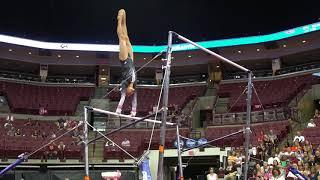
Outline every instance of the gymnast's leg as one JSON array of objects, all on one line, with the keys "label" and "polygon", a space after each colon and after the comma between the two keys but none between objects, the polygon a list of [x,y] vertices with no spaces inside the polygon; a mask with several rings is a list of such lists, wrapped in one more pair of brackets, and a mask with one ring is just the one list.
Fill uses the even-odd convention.
[{"label": "gymnast's leg", "polygon": [[126,36],[125,31],[123,25],[125,23],[124,19],[125,15],[125,11],[122,9],[120,10],[119,10],[117,18],[118,22],[117,27],[117,33],[119,41],[119,57],[120,61],[124,61],[125,60],[128,58],[128,54],[127,39],[127,34]]},{"label": "gymnast's leg", "polygon": [[121,92],[121,98],[117,107],[116,112],[116,113],[121,114],[123,105],[126,97],[126,93],[125,89],[122,89]]},{"label": "gymnast's leg", "polygon": [[137,106],[137,93],[138,92],[134,91],[132,102],[132,105],[131,116],[135,117],[136,116]]}]

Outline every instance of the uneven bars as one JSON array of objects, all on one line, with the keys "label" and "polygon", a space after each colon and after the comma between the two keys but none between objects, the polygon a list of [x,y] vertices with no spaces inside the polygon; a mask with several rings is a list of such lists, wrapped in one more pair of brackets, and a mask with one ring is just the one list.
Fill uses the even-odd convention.
[{"label": "uneven bars", "polygon": [[202,46],[182,36],[175,32],[172,33],[179,39],[183,41],[191,44],[208,53],[218,58],[223,61],[232,65],[246,72],[249,72],[250,70],[230,60],[206,48],[205,48]]},{"label": "uneven bars", "polygon": [[[102,113],[112,115],[121,117],[129,119],[139,120],[143,118],[137,117],[133,117],[129,115],[120,114],[113,112],[104,110],[91,107],[91,109],[89,106],[89,109],[93,111]],[[161,121],[149,119],[145,119],[142,121],[149,122],[160,124],[162,123]],[[167,125],[175,125],[175,123],[166,122]]]}]

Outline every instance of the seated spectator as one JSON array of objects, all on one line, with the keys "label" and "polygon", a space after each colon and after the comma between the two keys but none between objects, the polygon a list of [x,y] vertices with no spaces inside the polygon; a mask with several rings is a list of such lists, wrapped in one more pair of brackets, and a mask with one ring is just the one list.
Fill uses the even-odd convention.
[{"label": "seated spectator", "polygon": [[45,152],[44,153],[44,158],[46,162],[47,160],[48,159],[56,159],[57,154],[56,145],[53,143],[52,143],[48,146],[47,147],[47,148]]},{"label": "seated spectator", "polygon": [[269,157],[267,163],[268,161],[268,165],[274,165],[274,163],[276,160],[278,165],[280,163],[280,159],[276,156],[274,152],[271,153],[273,154]]},{"label": "seated spectator", "polygon": [[314,161],[316,164],[320,164],[320,151],[318,150],[316,150],[315,153],[314,157]]},{"label": "seated spectator", "polygon": [[11,113],[9,113],[6,119],[7,122],[13,122],[14,120],[13,114],[12,116]]},{"label": "seated spectator", "polygon": [[264,139],[264,132],[261,130],[258,136],[258,141],[259,145],[261,143],[263,143]]},{"label": "seated spectator", "polygon": [[56,137],[56,135],[53,131],[50,137],[52,138],[50,139],[55,139]]},{"label": "seated spectator", "polygon": [[15,134],[15,129],[13,127],[11,128],[7,131],[7,135],[10,136],[14,136]]},{"label": "seated spectator", "polygon": [[268,134],[267,136],[268,136],[269,141],[273,144],[275,144],[277,140],[277,137],[274,133],[272,129],[271,129]]},{"label": "seated spectator", "polygon": [[18,128],[15,132],[14,136],[21,136],[22,135],[20,129]]},{"label": "seated spectator", "polygon": [[45,139],[49,136],[47,134],[44,130],[41,135],[42,138]]},{"label": "seated spectator", "polygon": [[63,129],[65,126],[66,119],[62,117],[57,120],[57,125],[59,129]]},{"label": "seated spectator", "polygon": [[303,135],[302,136],[300,131],[298,131],[296,136],[294,137],[293,142],[298,141],[300,144],[300,142],[304,142],[305,141],[305,137]]},{"label": "seated spectator", "polygon": [[229,160],[232,164],[236,164],[235,163],[237,159],[236,152],[234,151],[232,151],[230,156],[228,156],[228,162]]},{"label": "seated spectator", "polygon": [[67,120],[67,127],[65,127],[69,130],[70,130],[76,126],[77,126],[77,121],[73,120]]},{"label": "seated spectator", "polygon": [[207,174],[207,180],[212,180],[213,179],[217,180],[218,178],[217,174],[214,172],[214,168],[212,167],[210,167],[209,170],[209,174]]},{"label": "seated spectator", "polygon": [[274,168],[272,171],[272,175],[271,180],[285,180],[285,173],[281,173],[281,172],[278,168]]},{"label": "seated spectator", "polygon": [[311,128],[316,127],[316,124],[315,124],[313,119],[310,119],[310,121],[307,125],[307,128]]},{"label": "seated spectator", "polygon": [[226,170],[226,174],[225,179],[233,179],[235,180],[236,178],[237,171],[236,167],[235,167],[233,162],[228,158],[228,160]]},{"label": "seated spectator", "polygon": [[253,147],[250,143],[249,152],[249,153],[251,157],[256,158],[257,154],[257,149],[254,145]]},{"label": "seated spectator", "polygon": [[34,131],[31,136],[34,138],[38,138],[40,134],[39,135],[39,130],[34,130]]},{"label": "seated spectator", "polygon": [[224,179],[225,173],[225,169],[224,171],[223,167],[220,167],[217,174],[218,175],[218,179]]},{"label": "seated spectator", "polygon": [[80,134],[79,130],[78,129],[79,128],[74,129],[72,132],[72,136],[73,138],[77,138]]},{"label": "seated spectator", "polygon": [[39,109],[39,115],[41,115],[42,116],[47,114],[48,112],[49,111],[42,106],[40,106]]},{"label": "seated spectator", "polygon": [[123,142],[122,140],[121,146],[122,145],[124,147],[130,147],[130,142],[126,137]]},{"label": "seated spectator", "polygon": [[58,155],[60,159],[60,160],[64,160],[65,158],[65,152],[66,146],[61,140],[58,146]]},{"label": "seated spectator", "polygon": [[9,129],[13,128],[13,125],[11,121],[9,121],[5,123],[4,126],[5,129]]}]

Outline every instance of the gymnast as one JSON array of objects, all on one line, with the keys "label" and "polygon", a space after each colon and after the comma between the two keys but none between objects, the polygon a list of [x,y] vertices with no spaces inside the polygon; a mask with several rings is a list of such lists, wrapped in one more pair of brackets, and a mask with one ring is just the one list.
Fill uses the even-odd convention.
[{"label": "gymnast", "polygon": [[129,39],[127,30],[126,21],[126,13],[124,9],[120,9],[122,10],[119,10],[117,18],[118,22],[117,27],[117,33],[119,41],[119,59],[121,64],[122,70],[122,80],[120,85],[121,97],[121,98],[117,107],[116,112],[116,113],[121,114],[124,101],[127,95],[128,97],[133,95],[132,101],[132,105],[131,116],[136,116],[137,101],[136,82],[136,73],[134,65],[134,60],[132,46]]}]

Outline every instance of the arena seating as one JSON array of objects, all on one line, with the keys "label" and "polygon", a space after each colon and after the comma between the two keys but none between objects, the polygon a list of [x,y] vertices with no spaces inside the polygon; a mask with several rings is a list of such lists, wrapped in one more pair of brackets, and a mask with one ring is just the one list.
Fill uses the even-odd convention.
[{"label": "arena seating", "polygon": [[[13,123],[15,129],[20,129],[22,136],[11,136],[7,135],[7,129],[3,128],[0,129],[0,136],[1,134],[0,141],[1,143],[0,148],[0,152],[1,158],[15,158],[22,153],[27,152],[31,152],[51,141],[50,136],[53,132],[58,136],[65,132],[65,130],[59,130],[57,126],[54,122],[50,121],[38,121],[40,125],[25,125],[29,120],[20,120],[16,119]],[[61,140],[66,146],[65,156],[69,159],[81,159],[81,146],[73,145],[71,135],[66,135],[57,141],[56,144],[58,144]],[[32,159],[40,159],[43,155],[45,149],[43,149],[38,152],[30,157]],[[40,134],[39,138],[34,138],[31,136],[34,130],[39,130]],[[4,119],[0,119],[0,126],[3,127],[6,122]],[[44,139],[41,136],[42,131],[47,133],[48,137]],[[36,123],[33,120],[32,123]]]},{"label": "arena seating", "polygon": [[42,86],[25,84],[6,82],[0,82],[0,93],[7,97],[10,106],[11,112],[17,113],[34,114],[39,114],[39,108],[42,107],[47,111],[47,115],[63,115],[66,113],[69,115],[73,115],[80,100],[87,100],[93,95],[94,91],[94,87],[73,87],[51,86]]},{"label": "arena seating", "polygon": [[[279,107],[286,105],[289,101],[293,98],[303,89],[316,82],[319,79],[311,75],[303,75],[299,76],[281,79],[264,81],[254,81],[253,83],[259,97],[265,109]],[[231,110],[231,112],[244,112],[246,108],[246,93],[243,94],[237,103],[235,103],[246,87],[248,83],[242,82],[244,83],[231,83],[221,84],[218,91],[218,97],[229,97],[229,106],[235,104]],[[252,98],[252,105],[260,105],[259,99],[253,91]]]},{"label": "arena seating", "polygon": [[[176,87],[170,88],[169,93],[169,105],[178,105],[179,110],[183,110],[182,109],[190,100],[202,95],[205,93],[206,88],[205,84],[201,86]],[[148,114],[149,111],[152,111],[153,106],[156,106],[158,101],[160,91],[159,87],[158,89],[144,88],[138,88],[138,102],[137,113],[140,115],[144,115]],[[123,112],[128,113],[130,112],[131,104],[130,105],[131,99],[131,97],[130,97],[126,99],[127,104],[126,102],[123,108]],[[109,96],[110,99],[114,101],[119,101],[120,99],[120,93],[118,92],[111,92]]]},{"label": "arena seating", "polygon": [[[253,124],[251,128],[252,133],[251,136],[251,144],[256,145],[257,145],[258,141],[258,136],[261,131],[267,132],[272,129],[274,133],[275,133],[280,141],[290,132],[289,129],[289,122],[287,121],[280,121],[276,122],[271,122],[265,123]],[[235,125],[233,126],[226,126],[212,127],[208,127],[205,132],[206,136],[206,138],[210,140],[218,138],[238,131],[244,128],[242,127],[244,126]],[[226,146],[236,147],[237,146],[242,146],[244,142],[244,137],[242,133],[235,135],[214,143],[211,144],[214,145],[221,147]]]}]

